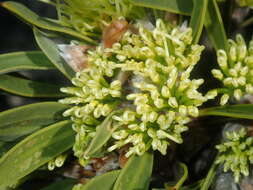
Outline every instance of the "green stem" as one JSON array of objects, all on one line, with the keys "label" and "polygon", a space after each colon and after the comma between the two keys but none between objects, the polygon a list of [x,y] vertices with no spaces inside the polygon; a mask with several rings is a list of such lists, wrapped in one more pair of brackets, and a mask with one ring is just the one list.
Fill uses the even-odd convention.
[{"label": "green stem", "polygon": [[187,166],[183,163],[179,163],[180,165],[183,169],[183,173],[184,173],[182,177],[175,186],[175,189],[179,189],[183,184],[187,178],[188,176],[188,171]]},{"label": "green stem", "polygon": [[241,28],[246,27],[252,24],[253,22],[253,17],[252,17],[248,19],[242,23],[239,27]]},{"label": "green stem", "polygon": [[208,190],[213,181],[214,178],[216,174],[217,164],[215,164],[215,160],[216,160],[218,156],[217,156],[212,165],[207,175],[207,176],[203,182],[202,186],[201,186],[200,190]]}]

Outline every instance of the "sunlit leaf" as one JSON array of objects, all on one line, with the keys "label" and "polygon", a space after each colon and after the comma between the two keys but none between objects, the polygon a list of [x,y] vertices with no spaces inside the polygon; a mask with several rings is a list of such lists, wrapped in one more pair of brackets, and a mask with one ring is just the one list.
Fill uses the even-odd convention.
[{"label": "sunlit leaf", "polygon": [[101,124],[97,127],[95,136],[93,138],[90,144],[87,148],[85,152],[86,157],[87,156],[90,156],[97,152],[110,138],[112,134],[115,129],[112,125],[112,115],[116,112],[112,112]]},{"label": "sunlit leaf", "polygon": [[209,0],[207,11],[205,17],[205,27],[207,31],[208,35],[208,36],[213,46],[216,50],[221,49],[227,50],[227,39],[225,31],[224,26],[218,6],[216,0]]},{"label": "sunlit leaf", "polygon": [[118,177],[114,186],[113,190],[141,190],[147,190],[149,185],[153,167],[153,153],[145,152],[142,156],[138,156],[134,155],[129,159],[124,167],[121,171]]},{"label": "sunlit leaf", "polygon": [[81,186],[81,188],[77,190],[112,190],[114,184],[120,172],[119,170],[115,170],[96,177],[91,180],[86,184]]},{"label": "sunlit leaf", "polygon": [[4,8],[8,9],[8,10],[16,15],[28,23],[37,27],[48,30],[64,33],[70,35],[74,37],[79,38],[87,42],[94,43],[95,43],[95,41],[83,35],[78,32],[71,29],[72,28],[65,27],[60,25],[55,22],[53,22],[46,18],[38,16],[37,14],[32,11],[22,4],[17,2],[11,1],[6,1],[1,4]]},{"label": "sunlit leaf", "polygon": [[39,46],[45,54],[52,62],[55,66],[57,68],[68,78],[71,79],[74,77],[75,73],[67,64],[62,58],[60,55],[60,53],[56,43],[52,40],[54,39],[49,38],[42,33],[42,32],[35,28],[34,27],[34,32],[35,38]]},{"label": "sunlit leaf", "polygon": [[174,13],[182,14],[186,15],[190,15],[192,13],[193,7],[193,0],[130,0],[132,4],[136,5],[137,6],[141,6],[151,8],[168,11]]},{"label": "sunlit leaf", "polygon": [[5,111],[0,113],[0,140],[5,141],[12,141],[22,136],[26,135],[35,131],[50,124],[54,123],[58,121],[63,120],[62,116],[62,112],[67,108],[67,106],[56,102],[44,102],[42,103],[38,103],[22,106]]},{"label": "sunlit leaf", "polygon": [[192,28],[193,32],[193,43],[198,43],[199,40],[202,33],[203,28],[205,19],[206,9],[207,11],[208,0],[193,0],[194,4],[194,5],[191,17],[190,26]]},{"label": "sunlit leaf", "polygon": [[31,51],[29,52],[19,52],[3,54],[0,54],[0,74],[1,74],[18,71],[23,70],[43,70],[56,69],[55,67],[45,55],[40,51]]},{"label": "sunlit leaf", "polygon": [[27,175],[52,159],[63,152],[69,149],[73,145],[74,141],[75,134],[71,127],[71,121],[63,121],[42,129],[34,133],[26,138],[16,145],[3,156],[0,160],[0,188],[2,188],[14,184],[18,180]]},{"label": "sunlit leaf", "polygon": [[253,119],[253,105],[251,104],[241,104],[239,105],[231,105],[215,107],[204,109],[200,111],[200,116],[211,116],[209,115],[218,116],[222,116],[235,118],[248,119]]},{"label": "sunlit leaf", "polygon": [[24,79],[21,78],[8,75],[0,75],[0,89],[8,92],[13,94],[27,97],[31,97],[50,98],[58,98],[63,97],[66,95],[62,93],[59,90],[61,86],[40,82]]}]

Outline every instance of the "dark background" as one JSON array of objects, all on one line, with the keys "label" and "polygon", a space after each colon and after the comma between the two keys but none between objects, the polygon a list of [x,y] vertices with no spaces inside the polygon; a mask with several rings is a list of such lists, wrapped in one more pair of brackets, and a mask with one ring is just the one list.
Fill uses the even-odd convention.
[{"label": "dark background", "polygon": [[[39,49],[36,44],[31,27],[25,23],[8,11],[1,7],[0,8],[0,54],[3,53],[13,52],[20,51],[26,51],[37,50]],[[0,111],[6,110],[6,109],[22,105],[39,101],[45,101],[45,99],[38,99],[24,98],[17,96],[11,95],[7,93],[0,91]],[[45,71],[47,72],[39,71],[23,71],[19,73],[26,78],[31,78],[34,80],[39,81],[52,82],[56,83],[62,78],[61,74],[56,71]],[[39,15],[54,18],[56,17],[56,13],[54,8],[49,5],[39,2],[35,0],[16,0],[14,1],[19,2],[27,6]],[[4,1],[0,0],[0,3]]]}]

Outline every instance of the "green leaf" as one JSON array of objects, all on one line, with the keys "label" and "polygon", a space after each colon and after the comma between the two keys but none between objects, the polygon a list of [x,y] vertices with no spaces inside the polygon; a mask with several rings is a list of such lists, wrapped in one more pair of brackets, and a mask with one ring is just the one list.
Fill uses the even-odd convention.
[{"label": "green leaf", "polygon": [[92,140],[90,144],[87,148],[85,152],[85,156],[89,157],[91,156],[102,148],[102,147],[110,138],[115,129],[116,128],[112,126],[112,118],[111,118],[114,113],[115,115],[115,112],[112,112],[111,114],[107,116],[107,117],[96,129],[96,133]]},{"label": "green leaf", "polygon": [[203,108],[200,112],[200,116],[211,116],[209,115],[218,116],[222,116],[235,118],[248,119],[253,119],[253,105],[251,104],[242,104],[238,105],[231,105],[215,107],[204,109]]},{"label": "green leaf", "polygon": [[2,74],[23,70],[43,70],[56,69],[55,67],[45,55],[40,51],[32,51],[28,52],[19,52],[3,54],[0,55],[0,74]]},{"label": "green leaf", "polygon": [[194,5],[191,17],[190,26],[192,28],[193,32],[193,43],[195,43],[197,44],[199,40],[202,33],[203,28],[204,24],[205,16],[207,8],[208,2],[208,0],[193,0],[194,4]]},{"label": "green leaf", "polygon": [[0,158],[10,149],[16,144],[18,143],[16,142],[6,142],[0,141]]},{"label": "green leaf", "polygon": [[17,2],[11,1],[8,1],[1,3],[2,6],[22,19],[26,22],[37,27],[51,31],[61,32],[62,33],[67,34],[93,44],[95,44],[97,43],[93,40],[89,38],[70,28],[66,27],[60,25],[55,22],[53,22],[46,18],[38,16],[38,15],[22,4]]},{"label": "green leaf", "polygon": [[31,97],[50,98],[58,98],[66,96],[66,95],[59,90],[61,86],[40,82],[38,82],[8,75],[0,75],[0,89],[8,92],[14,94],[26,97]]},{"label": "green leaf", "polygon": [[224,26],[218,6],[216,0],[209,0],[207,11],[205,17],[205,26],[207,30],[208,36],[212,44],[216,50],[221,49],[227,50],[227,39],[225,31]]},{"label": "green leaf", "polygon": [[[120,173],[120,170],[116,170],[104,174],[100,176],[98,176],[92,179],[86,184],[81,186],[80,189],[78,188],[76,189],[80,190],[112,190],[114,184],[117,178]],[[75,188],[72,189],[75,190]]]},{"label": "green leaf", "polygon": [[44,188],[40,190],[72,190],[72,188],[76,182],[76,180],[74,179],[63,179],[65,180],[58,181],[50,185],[45,188]]},{"label": "green leaf", "polygon": [[113,190],[147,190],[149,185],[150,179],[152,173],[153,163],[153,153],[146,152],[141,156],[137,156],[135,155],[130,158],[124,167],[121,171],[119,176],[118,177],[114,186]]},{"label": "green leaf", "polygon": [[151,8],[168,11],[174,13],[176,13],[186,15],[191,15],[193,8],[193,0],[130,0],[131,3],[137,6],[139,6]]},{"label": "green leaf", "polygon": [[75,76],[75,73],[67,64],[62,58],[60,55],[60,53],[56,43],[51,39],[44,35],[44,32],[39,31],[38,29],[34,28],[34,32],[35,38],[39,46],[45,54],[58,69],[68,78],[71,79]]},{"label": "green leaf", "polygon": [[73,145],[74,141],[75,133],[72,129],[71,125],[71,121],[63,121],[42,129],[28,137],[23,140],[6,153],[0,160],[0,188],[12,185],[18,180],[32,172],[58,155],[67,150]]},{"label": "green leaf", "polygon": [[42,103],[38,103],[22,106],[2,112],[0,112],[0,140],[5,141],[12,141],[20,137],[31,133],[43,127],[61,120],[63,120],[62,112],[67,108],[67,106],[56,102],[44,102]]}]

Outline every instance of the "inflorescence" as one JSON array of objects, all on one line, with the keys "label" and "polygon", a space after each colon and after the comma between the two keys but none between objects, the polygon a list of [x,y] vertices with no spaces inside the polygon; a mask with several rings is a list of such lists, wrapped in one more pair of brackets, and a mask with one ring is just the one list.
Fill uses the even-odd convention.
[{"label": "inflorescence", "polygon": [[135,25],[138,32],[129,30],[125,32],[120,41],[113,44],[112,48],[105,48],[101,45],[94,50],[88,52],[88,66],[80,72],[76,72],[76,77],[72,79],[73,87],[62,88],[61,91],[69,94],[72,96],[59,101],[64,104],[71,104],[75,105],[63,113],[65,117],[70,116],[73,122],[73,127],[77,134],[74,149],[75,155],[81,159],[85,159],[84,152],[87,145],[95,135],[97,126],[102,123],[105,118],[115,110],[120,110],[112,115],[113,122],[116,128],[112,135],[111,139],[107,146],[109,152],[119,149],[125,145],[129,147],[126,156],[128,157],[133,154],[141,155],[150,148],[160,151],[162,154],[166,154],[168,145],[172,142],[181,143],[183,142],[181,134],[188,129],[186,125],[193,117],[198,117],[199,112],[198,107],[209,99],[213,99],[218,93],[215,91],[211,91],[204,95],[198,91],[199,86],[205,81],[202,79],[190,79],[191,72],[199,60],[202,51],[204,47],[196,44],[192,44],[192,30],[184,26],[180,27],[171,27],[159,19],[156,21],[156,25],[152,30],[146,28],[140,24]]},{"label": "inflorescence", "polygon": [[222,82],[224,86],[223,88],[219,89],[219,93],[223,94],[221,98],[220,103],[222,105],[226,104],[231,97],[235,98],[238,102],[244,95],[253,93],[253,40],[250,41],[248,49],[242,36],[238,34],[236,37],[236,41],[228,40],[229,47],[227,52],[223,50],[218,50],[217,55],[217,60],[219,65],[219,69],[213,69],[212,72],[213,76]]},{"label": "inflorescence", "polygon": [[227,132],[226,134],[227,140],[222,144],[216,146],[216,147],[219,151],[219,156],[217,160],[216,159],[216,164],[223,164],[224,166],[224,172],[226,172],[230,170],[234,173],[234,177],[236,182],[239,182],[241,174],[245,176],[249,176],[249,167],[252,163],[253,165],[253,137],[248,137],[247,135],[247,131],[244,127],[238,131]]}]

